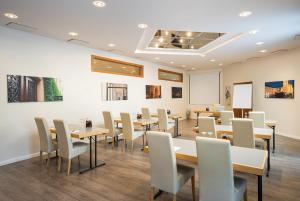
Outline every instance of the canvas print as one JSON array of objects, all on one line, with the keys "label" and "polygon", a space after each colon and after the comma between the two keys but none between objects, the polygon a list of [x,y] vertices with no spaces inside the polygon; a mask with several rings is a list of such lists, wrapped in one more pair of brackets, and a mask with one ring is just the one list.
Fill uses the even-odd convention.
[{"label": "canvas print", "polygon": [[113,83],[106,83],[105,92],[105,100],[108,101],[124,100],[128,100],[128,88],[127,84]]},{"label": "canvas print", "polygon": [[231,86],[225,86],[225,102],[226,106],[231,106]]},{"label": "canvas print", "polygon": [[283,81],[278,81],[266,82],[265,85],[265,98],[280,98],[293,99],[294,97],[294,92],[295,80],[287,80]]},{"label": "canvas print", "polygon": [[161,98],[161,86],[159,85],[146,85],[146,99],[152,99]]},{"label": "canvas print", "polygon": [[7,75],[7,83],[8,101],[9,103],[24,102],[46,102],[61,101],[63,100],[62,89],[60,80],[55,78],[39,77],[28,76],[12,75]]},{"label": "canvas print", "polygon": [[172,98],[182,98],[182,87],[172,87]]}]

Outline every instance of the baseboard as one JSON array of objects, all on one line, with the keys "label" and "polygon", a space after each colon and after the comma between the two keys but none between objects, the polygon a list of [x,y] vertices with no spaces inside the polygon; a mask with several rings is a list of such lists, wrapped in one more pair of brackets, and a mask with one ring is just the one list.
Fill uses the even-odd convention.
[{"label": "baseboard", "polygon": [[22,156],[9,159],[4,161],[0,161],[0,166],[8,165],[9,164],[14,163],[25,160],[30,159],[34,157],[40,156],[38,155],[41,153],[37,152],[39,153],[35,153],[27,155]]},{"label": "baseboard", "polygon": [[282,136],[294,139],[300,140],[300,136],[296,136],[296,135],[289,134],[278,132],[276,132],[276,134]]}]

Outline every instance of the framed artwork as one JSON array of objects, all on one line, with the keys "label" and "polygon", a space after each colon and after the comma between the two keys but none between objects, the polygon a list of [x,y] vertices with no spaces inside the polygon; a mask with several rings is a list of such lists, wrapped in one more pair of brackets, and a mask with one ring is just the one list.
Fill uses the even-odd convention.
[{"label": "framed artwork", "polygon": [[287,80],[283,81],[279,81],[265,82],[265,98],[279,98],[288,99],[292,99],[294,98],[294,94],[295,80]]},{"label": "framed artwork", "polygon": [[225,105],[227,106],[231,106],[231,96],[232,98],[231,91],[231,86],[225,86]]},{"label": "framed artwork", "polygon": [[182,98],[182,87],[172,87],[172,98]]},{"label": "framed artwork", "polygon": [[48,102],[63,101],[62,88],[60,79],[44,77],[23,76],[17,75],[7,75],[7,87],[8,99],[8,103],[27,102]]},{"label": "framed artwork", "polygon": [[161,98],[161,86],[159,85],[146,85],[146,99],[154,99]]},{"label": "framed artwork", "polygon": [[127,100],[128,100],[128,86],[127,84],[113,83],[105,83],[104,91],[104,97],[103,99],[107,101]]}]

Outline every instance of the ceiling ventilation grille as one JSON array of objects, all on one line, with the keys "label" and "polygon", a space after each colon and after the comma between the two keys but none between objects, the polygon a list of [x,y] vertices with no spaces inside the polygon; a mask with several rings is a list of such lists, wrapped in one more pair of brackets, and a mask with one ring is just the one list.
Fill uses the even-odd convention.
[{"label": "ceiling ventilation grille", "polygon": [[85,46],[89,44],[89,42],[87,41],[82,40],[78,39],[74,39],[72,38],[66,41],[68,41],[68,42],[80,45],[85,45]]},{"label": "ceiling ventilation grille", "polygon": [[28,32],[34,32],[38,29],[37,28],[26,25],[21,24],[13,22],[10,22],[6,24],[7,27],[18,30]]}]

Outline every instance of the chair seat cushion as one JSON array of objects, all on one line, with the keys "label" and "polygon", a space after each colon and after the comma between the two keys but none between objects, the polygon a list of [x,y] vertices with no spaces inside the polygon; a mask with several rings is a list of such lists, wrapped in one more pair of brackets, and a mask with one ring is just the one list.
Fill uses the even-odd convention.
[{"label": "chair seat cushion", "polygon": [[175,123],[171,123],[169,122],[167,126],[168,126],[168,130],[174,127],[175,125]]},{"label": "chair seat cushion", "polygon": [[176,193],[180,190],[183,185],[193,176],[195,175],[195,169],[191,167],[180,164],[177,164],[177,191]]},{"label": "chair seat cushion", "polygon": [[238,177],[235,176],[234,179],[234,195],[235,201],[241,201],[243,197],[245,191],[247,187],[247,181],[245,179]]},{"label": "chair seat cushion", "polygon": [[134,139],[135,139],[145,134],[145,131],[141,130],[142,131],[134,131],[132,137]]},{"label": "chair seat cushion", "polygon": [[72,153],[71,158],[75,157],[88,151],[89,151],[89,144],[84,142],[78,141],[77,142],[73,142],[73,149]]}]

